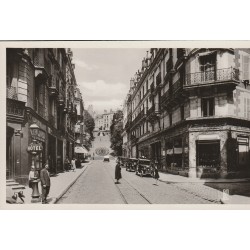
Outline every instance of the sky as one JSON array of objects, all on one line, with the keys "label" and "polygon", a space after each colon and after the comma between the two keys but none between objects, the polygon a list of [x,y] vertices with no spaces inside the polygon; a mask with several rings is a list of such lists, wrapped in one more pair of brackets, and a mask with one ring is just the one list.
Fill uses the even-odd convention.
[{"label": "sky", "polygon": [[84,103],[84,107],[87,111],[89,105],[92,104],[94,111],[100,114],[106,109],[107,110],[121,108],[129,89],[130,81],[131,77],[133,77],[138,69],[141,69],[143,56],[145,58],[147,49],[119,49],[121,48],[105,49],[101,48],[97,49],[82,49],[77,48],[73,49],[73,63],[75,63],[75,72],[76,80],[81,91]]}]

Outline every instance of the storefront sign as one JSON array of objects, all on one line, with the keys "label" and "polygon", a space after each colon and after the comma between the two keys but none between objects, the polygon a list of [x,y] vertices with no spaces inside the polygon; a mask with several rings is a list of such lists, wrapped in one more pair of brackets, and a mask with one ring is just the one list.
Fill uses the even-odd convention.
[{"label": "storefront sign", "polygon": [[42,145],[40,143],[36,143],[32,142],[32,144],[31,142],[27,149],[28,152],[33,153],[38,153],[42,151],[43,149]]}]

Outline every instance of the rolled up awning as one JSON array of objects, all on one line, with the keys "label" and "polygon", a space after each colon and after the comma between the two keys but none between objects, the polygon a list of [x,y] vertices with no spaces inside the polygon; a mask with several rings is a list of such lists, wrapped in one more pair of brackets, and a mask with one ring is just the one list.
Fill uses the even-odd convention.
[{"label": "rolled up awning", "polygon": [[217,52],[216,51],[215,49],[214,51],[210,51],[199,53],[198,54],[199,57],[211,55]]},{"label": "rolled up awning", "polygon": [[174,150],[174,154],[182,154],[182,148],[179,148],[175,147]]},{"label": "rolled up awning", "polygon": [[76,146],[75,149],[75,153],[82,154],[88,154],[88,152],[86,148],[82,146]]},{"label": "rolled up awning", "polygon": [[204,140],[202,141],[211,140],[220,140],[220,139],[219,135],[215,134],[211,134],[209,135],[200,135],[198,136],[198,140]]}]

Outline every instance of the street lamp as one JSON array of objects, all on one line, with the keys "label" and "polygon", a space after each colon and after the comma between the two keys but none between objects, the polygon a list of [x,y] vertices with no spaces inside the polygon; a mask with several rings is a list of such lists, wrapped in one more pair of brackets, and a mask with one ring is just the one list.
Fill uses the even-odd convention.
[{"label": "street lamp", "polygon": [[38,125],[34,123],[35,124],[30,125],[29,129],[32,137],[32,141],[28,147],[27,151],[32,154],[32,166],[30,166],[34,168],[34,177],[32,183],[32,190],[33,188],[32,194],[32,198],[35,200],[39,198],[40,196],[39,190],[38,187],[38,182],[39,182],[36,172],[37,174],[36,163],[36,155],[40,153],[42,151],[42,147],[36,140],[37,137],[39,132],[39,127]]}]

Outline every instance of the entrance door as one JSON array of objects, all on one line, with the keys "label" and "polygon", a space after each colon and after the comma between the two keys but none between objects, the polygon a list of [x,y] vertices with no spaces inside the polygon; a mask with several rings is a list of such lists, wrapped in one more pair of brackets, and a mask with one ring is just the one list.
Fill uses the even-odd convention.
[{"label": "entrance door", "polygon": [[249,143],[248,138],[239,137],[238,139],[237,137],[238,145],[238,160],[239,168],[243,170],[245,169],[246,170],[249,165]]},{"label": "entrance door", "polygon": [[56,138],[50,135],[48,135],[48,160],[50,172],[55,173],[56,173]]},{"label": "entrance door", "polygon": [[6,146],[6,179],[10,179],[14,177],[14,158],[13,145],[14,129],[9,127],[7,127],[7,131]]}]

